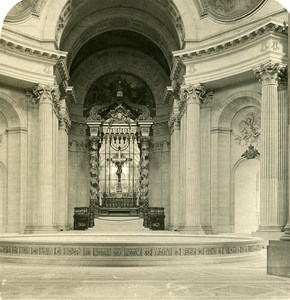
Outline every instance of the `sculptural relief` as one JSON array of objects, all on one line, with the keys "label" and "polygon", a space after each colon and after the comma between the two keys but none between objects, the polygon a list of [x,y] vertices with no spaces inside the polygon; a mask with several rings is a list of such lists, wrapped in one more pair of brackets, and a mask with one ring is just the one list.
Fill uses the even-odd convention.
[{"label": "sculptural relief", "polygon": [[243,120],[240,121],[238,125],[239,129],[239,133],[235,136],[235,141],[242,146],[247,145],[254,145],[258,146],[260,137],[261,119],[254,112],[250,112],[245,116]]}]

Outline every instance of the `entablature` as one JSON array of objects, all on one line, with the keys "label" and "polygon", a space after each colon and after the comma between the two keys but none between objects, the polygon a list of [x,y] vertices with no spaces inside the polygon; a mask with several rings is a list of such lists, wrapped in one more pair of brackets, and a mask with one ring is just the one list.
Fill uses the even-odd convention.
[{"label": "entablature", "polygon": [[174,52],[175,59],[181,61],[185,67],[185,73],[184,77],[185,83],[196,83],[213,81],[246,72],[251,70],[255,67],[266,61],[270,60],[287,63],[288,35],[288,28],[284,25],[271,22],[253,31],[247,33],[228,41],[201,49],[186,50]]}]

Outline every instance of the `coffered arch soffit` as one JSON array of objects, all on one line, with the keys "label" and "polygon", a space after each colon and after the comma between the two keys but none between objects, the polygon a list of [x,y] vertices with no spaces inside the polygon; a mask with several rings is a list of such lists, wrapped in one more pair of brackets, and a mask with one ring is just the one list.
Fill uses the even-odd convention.
[{"label": "coffered arch soffit", "polygon": [[129,8],[123,8],[120,13],[120,9],[112,8],[114,9],[107,9],[101,12],[98,11],[84,19],[70,30],[64,30],[59,41],[59,49],[69,52],[67,64],[69,69],[74,58],[83,45],[96,36],[113,30],[127,30],[139,33],[149,39],[158,46],[166,58],[169,65],[171,64],[171,52],[181,48],[181,41],[178,41],[176,36],[170,31],[157,19],[146,13]]},{"label": "coffered arch soffit", "polygon": [[231,96],[225,101],[213,115],[213,119],[212,126],[214,128],[231,128],[231,124],[234,117],[241,109],[252,106],[260,108],[261,95],[259,93],[251,92],[241,92]]},{"label": "coffered arch soffit", "polygon": [[106,50],[96,53],[85,60],[82,63],[75,71],[72,75],[70,82],[74,87],[77,95],[77,104],[83,105],[88,91],[95,81],[108,74],[115,73],[122,73],[131,74],[141,79],[148,86],[152,93],[156,104],[156,108],[165,105],[160,101],[165,88],[169,83],[169,79],[165,72],[155,60],[141,52],[130,49],[123,48]]},{"label": "coffered arch soffit", "polygon": [[5,22],[20,22],[26,19],[32,15],[36,16],[40,15],[44,6],[47,1],[48,0],[22,0],[15,4],[8,13],[5,19]]},{"label": "coffered arch soffit", "polygon": [[[192,39],[196,38],[196,27],[195,22],[198,17],[198,11],[194,2],[190,2],[179,0],[140,0],[136,1],[126,0],[116,0],[112,1],[98,0],[98,2],[91,0],[49,0],[46,5],[43,18],[44,22],[43,27],[43,39],[57,39],[58,46],[60,46],[60,42],[63,38],[63,34],[71,31],[74,26],[79,24],[81,20],[85,20],[90,15],[95,15],[99,11],[98,18],[101,13],[107,14],[108,10],[113,10],[115,7],[115,12],[119,17],[123,15],[123,11],[127,9],[134,9],[134,15],[137,13],[144,16],[141,20],[139,17],[139,27],[143,23],[157,31],[161,28],[154,27],[152,22],[155,18],[155,24],[157,21],[163,25],[161,26],[166,28],[169,34],[173,35],[175,40],[182,44],[184,39]],[[94,23],[90,26],[97,25],[98,20],[94,19]],[[128,17],[132,18],[133,14]],[[182,45],[177,48],[181,49]]]}]

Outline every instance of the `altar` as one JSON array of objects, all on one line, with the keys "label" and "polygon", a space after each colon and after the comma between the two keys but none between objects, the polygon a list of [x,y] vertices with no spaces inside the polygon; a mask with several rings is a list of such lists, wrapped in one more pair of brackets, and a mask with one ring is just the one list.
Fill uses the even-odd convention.
[{"label": "altar", "polygon": [[149,205],[148,193],[149,159],[149,146],[151,129],[153,122],[149,108],[144,105],[133,102],[138,100],[132,98],[132,87],[125,79],[111,83],[111,99],[102,105],[95,105],[90,108],[87,123],[90,134],[90,202],[89,206],[90,222],[89,227],[93,227],[95,218],[108,216],[129,217],[135,217],[144,218],[144,224],[147,228],[147,221]]}]

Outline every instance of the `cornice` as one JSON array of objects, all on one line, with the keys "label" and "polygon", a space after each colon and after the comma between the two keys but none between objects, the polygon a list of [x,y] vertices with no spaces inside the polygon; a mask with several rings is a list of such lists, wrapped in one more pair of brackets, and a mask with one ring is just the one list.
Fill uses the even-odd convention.
[{"label": "cornice", "polygon": [[282,25],[277,23],[273,21],[267,23],[256,29],[243,34],[234,38],[230,40],[227,40],[217,44],[209,46],[199,49],[192,49],[177,51],[173,53],[174,57],[178,59],[179,58],[182,62],[190,59],[203,57],[216,54],[231,49],[240,45],[243,45],[268,33],[274,33],[286,36],[288,36],[288,28],[286,24]]},{"label": "cornice", "polygon": [[2,38],[0,40],[0,47],[13,53],[20,54],[18,55],[29,57],[40,60],[46,60],[54,61],[54,62],[65,58],[67,54],[66,52],[58,51],[48,51],[44,49],[32,47],[33,46],[24,45],[14,41]]}]

